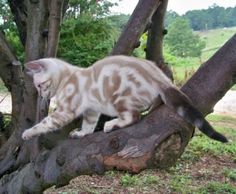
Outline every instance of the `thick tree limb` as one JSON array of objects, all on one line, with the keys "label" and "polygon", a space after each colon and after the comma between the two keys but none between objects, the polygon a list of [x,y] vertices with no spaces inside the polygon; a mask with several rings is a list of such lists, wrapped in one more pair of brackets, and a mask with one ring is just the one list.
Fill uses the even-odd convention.
[{"label": "thick tree limb", "polygon": [[169,0],[162,0],[160,4],[155,12],[152,17],[152,21],[151,26],[148,30],[148,35],[146,51],[146,57],[147,59],[155,62],[159,68],[163,70],[163,71],[169,78],[173,80],[173,75],[170,69],[167,65],[164,60],[163,51],[163,39],[165,34],[164,23],[164,17],[166,12],[168,1]]},{"label": "thick tree limb", "polygon": [[159,5],[159,0],[139,0],[139,1],[127,24],[111,53],[111,55],[120,55],[118,54],[130,55],[131,53],[136,47],[137,42],[146,28],[147,24],[151,19],[152,16],[156,9]]},{"label": "thick tree limb", "polygon": [[[19,123],[18,119],[22,109],[22,93],[23,89],[22,74],[20,63],[12,51],[3,34],[0,31],[0,67],[1,71],[0,72],[0,76],[11,93],[12,97],[12,125],[11,130],[14,131],[19,127]],[[15,161],[15,154],[20,143],[19,139],[16,138],[15,133],[11,135],[11,136],[5,144],[1,147],[0,154],[0,175],[4,174],[11,166]]]},{"label": "thick tree limb", "polygon": [[168,2],[168,0],[163,0],[160,5],[155,12],[152,17],[152,22],[151,27],[148,31],[148,35],[146,53],[146,58],[150,60],[155,61],[158,65],[159,63],[159,61],[164,61],[163,50],[163,40],[164,36],[163,32],[164,28],[164,18]]},{"label": "thick tree limb", "polygon": [[[118,130],[108,134],[101,132],[95,133],[83,138],[61,142],[58,146],[49,151],[42,152],[37,158],[35,163],[28,164],[19,172],[4,176],[0,182],[0,193],[6,192],[11,193],[12,191],[34,193],[40,193],[45,189],[53,185],[61,186],[68,183],[70,179],[82,174],[103,173],[107,170],[113,169],[128,170],[135,173],[147,168],[165,167],[173,164],[182,153],[193,133],[193,128],[165,107],[162,106],[139,122],[127,128]],[[236,70],[236,34],[202,67],[183,88],[183,91],[190,96],[196,106],[205,114],[211,110],[215,102],[221,98],[223,93],[227,91],[235,82],[234,78]],[[204,85],[202,90],[193,89],[196,85]],[[202,84],[202,77],[206,81]],[[194,97],[200,94],[200,98]],[[221,80],[221,83],[214,81]],[[209,89],[206,92],[205,88]],[[215,101],[213,103],[209,100]]]},{"label": "thick tree limb", "polygon": [[64,0],[52,0],[50,1],[49,10],[49,27],[48,36],[47,49],[46,56],[49,57],[56,57],[57,49],[59,38],[60,26],[63,12],[62,12],[64,4]]}]

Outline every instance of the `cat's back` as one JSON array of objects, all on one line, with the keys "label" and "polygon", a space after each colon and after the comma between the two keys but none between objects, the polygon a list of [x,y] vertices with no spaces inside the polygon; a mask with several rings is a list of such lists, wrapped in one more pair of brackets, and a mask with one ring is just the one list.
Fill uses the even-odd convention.
[{"label": "cat's back", "polygon": [[94,64],[92,67],[95,77],[97,77],[100,75],[104,75],[109,76],[109,74],[115,74],[114,72],[118,73],[117,72],[129,75],[132,74],[136,77],[138,77],[135,75],[139,75],[147,81],[156,80],[156,81],[171,84],[171,81],[165,75],[155,64],[155,63],[148,60],[138,58],[129,56],[119,55],[115,55],[117,56],[110,56],[96,62]]},{"label": "cat's back", "polygon": [[[126,66],[131,66],[136,65],[141,66],[145,65],[148,61],[147,60],[134,57],[122,55],[118,55],[114,56],[109,56],[100,60],[96,62],[95,62],[93,66],[97,68],[101,68],[112,65],[117,65],[121,67]],[[152,62],[149,61],[149,65],[153,66]]]}]

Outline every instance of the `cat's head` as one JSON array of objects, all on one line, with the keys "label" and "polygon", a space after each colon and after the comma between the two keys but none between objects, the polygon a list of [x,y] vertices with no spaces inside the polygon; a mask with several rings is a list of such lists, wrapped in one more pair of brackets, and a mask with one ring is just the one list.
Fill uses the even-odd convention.
[{"label": "cat's head", "polygon": [[58,82],[57,84],[58,80],[55,80],[57,75],[57,68],[55,62],[51,59],[44,58],[46,59],[41,59],[33,61],[31,61],[25,64],[26,72],[27,74],[32,76],[34,84],[37,90],[39,95],[44,98],[48,99],[52,98],[55,94],[59,83]]}]

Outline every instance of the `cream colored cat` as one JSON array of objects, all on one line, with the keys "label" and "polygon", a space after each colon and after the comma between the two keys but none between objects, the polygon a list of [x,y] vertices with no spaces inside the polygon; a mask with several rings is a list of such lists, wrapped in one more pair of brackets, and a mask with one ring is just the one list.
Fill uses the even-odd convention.
[{"label": "cream colored cat", "polygon": [[56,96],[57,105],[57,109],[39,123],[31,128],[24,131],[22,138],[26,140],[34,136],[38,135],[59,129],[67,124],[77,117],[83,115],[82,130],[78,130],[71,132],[70,137],[81,137],[93,133],[100,115],[105,114],[116,118],[105,123],[104,128],[104,132],[110,132],[114,127],[122,128],[135,122],[139,119],[140,111],[147,109],[154,103],[157,98],[160,98],[166,105],[174,110],[184,119],[197,127],[204,133],[211,138],[223,142],[227,142],[226,138],[214,130],[204,118],[201,113],[192,106],[190,101],[187,96],[178,89],[172,83],[155,64],[150,61],[126,56],[111,56],[97,62],[91,67],[84,69],[73,66],[61,60],[54,58],[46,58],[33,61],[25,64],[26,69],[32,74],[35,87],[36,87],[40,96],[47,99]]}]

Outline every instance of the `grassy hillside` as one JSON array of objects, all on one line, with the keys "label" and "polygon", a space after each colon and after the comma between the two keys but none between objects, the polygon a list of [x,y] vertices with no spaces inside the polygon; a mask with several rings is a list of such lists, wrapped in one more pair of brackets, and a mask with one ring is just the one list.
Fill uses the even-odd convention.
[{"label": "grassy hillside", "polygon": [[236,27],[231,27],[233,28],[225,28],[212,30],[204,31],[200,31],[196,33],[201,37],[202,41],[203,39],[206,43],[206,48],[203,50],[202,57],[201,57],[203,61],[207,60],[210,57],[229,39],[236,33]]},{"label": "grassy hillside", "polygon": [[[172,65],[173,70],[175,79],[177,84],[180,85],[184,83],[198,68],[198,67],[212,56],[213,56],[215,52],[223,46],[236,32],[236,27],[231,27],[233,28],[226,28],[211,30],[194,32],[197,33],[200,37],[200,38],[206,42],[206,48],[202,51],[202,55],[200,58],[192,57],[183,58],[177,57],[172,58],[167,56],[166,59],[168,63]],[[232,88],[236,90],[236,85]]]}]

